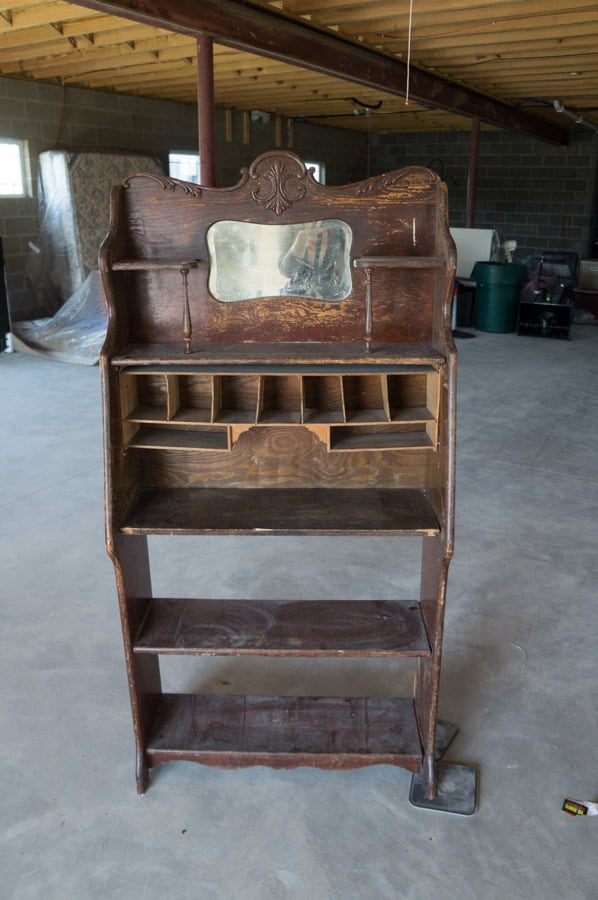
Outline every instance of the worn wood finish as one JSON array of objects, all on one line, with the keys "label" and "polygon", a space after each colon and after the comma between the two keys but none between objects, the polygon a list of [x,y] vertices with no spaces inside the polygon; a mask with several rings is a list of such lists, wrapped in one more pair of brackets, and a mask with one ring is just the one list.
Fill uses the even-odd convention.
[{"label": "worn wood finish", "polygon": [[134,653],[210,655],[305,656],[429,656],[430,648],[418,603],[411,602],[385,601],[262,601],[202,600],[154,598],[134,644]]},{"label": "worn wood finish", "polygon": [[[156,176],[134,176],[113,192],[111,228],[101,252],[100,265],[109,308],[108,334],[101,360],[105,429],[107,547],[115,564],[136,737],[138,790],[146,789],[149,767],[177,758],[227,767],[257,764],[280,766],[315,765],[331,768],[387,763],[424,771],[427,796],[435,795],[435,738],[447,573],[453,550],[456,356],[449,323],[456,254],[448,231],[445,188],[434,173],[415,167],[339,188],[326,188],[314,181],[296,156],[285,152],[261,155],[232,189],[208,189]],[[423,542],[420,600],[250,601],[152,598],[146,536],[191,534],[416,536]],[[226,303],[210,296],[206,232],[213,222],[232,219],[269,226],[339,219],[351,230],[352,292],[342,302],[275,295]],[[383,700],[328,698],[232,698],[161,695],[159,657],[163,655],[351,656],[404,656],[418,659],[414,697]]]},{"label": "worn wood finish", "polygon": [[436,534],[438,530],[437,520],[424,492],[415,490],[341,489],[262,488],[190,489],[173,488],[143,492],[119,528],[125,534],[317,534],[321,535],[364,534],[380,534],[410,536]]},{"label": "worn wood finish", "polygon": [[[304,370],[309,366],[317,366],[313,373],[333,370],[339,373],[367,368],[376,371],[376,367],[383,367],[385,371],[405,371],[409,367],[442,368],[447,358],[433,343],[411,342],[378,342],[372,349],[372,355],[365,355],[363,341],[348,342],[316,341],[291,343],[281,340],[271,343],[256,341],[233,344],[218,342],[209,344],[197,339],[193,344],[194,353],[191,357],[185,356],[179,343],[154,342],[124,346],[112,359],[113,365],[142,367],[149,370],[157,364],[164,371],[182,372],[187,368],[194,370],[233,367],[235,371],[247,371],[247,367],[255,367],[255,371],[286,372],[299,365]],[[271,306],[267,298],[259,301],[270,308],[286,311],[284,300]],[[299,305],[307,302],[298,297]],[[124,323],[128,319],[123,309]],[[311,309],[313,315],[318,309]]]},{"label": "worn wood finish", "polygon": [[411,700],[399,698],[251,697],[219,695],[162,694],[151,734],[148,739],[147,754],[154,766],[172,760],[186,760],[226,768],[238,768],[251,765],[265,765],[275,768],[292,768],[305,765],[331,769],[360,767],[374,764],[397,765],[415,772],[420,768],[421,748]]},{"label": "worn wood finish", "polygon": [[[436,278],[436,267],[412,265],[413,258],[436,257],[437,214],[446,221],[446,189],[434,173],[416,166],[343,188],[326,188],[316,182],[291,153],[280,153],[275,165],[267,154],[255,161],[234,189],[222,190],[187,186],[162,176],[133,176],[114,192],[112,232],[125,233],[128,244],[123,260],[110,249],[103,266],[128,265],[112,277],[118,288],[115,303],[126,293],[126,308],[120,316],[132,325],[130,343],[182,342],[183,294],[177,269],[164,268],[164,258],[208,260],[205,232],[213,222],[233,216],[235,220],[263,224],[289,224],[336,217],[350,224],[352,234],[351,259],[380,255],[381,251],[408,260],[398,279],[393,269],[376,269],[376,299],[373,315],[373,343],[434,343],[432,308]],[[363,341],[366,287],[362,271],[354,270],[352,294],[343,302],[318,303],[302,298],[275,297],[224,304],[211,298],[207,290],[208,268],[202,265],[188,271],[190,306],[193,333],[201,346],[193,345],[193,359],[202,357],[202,343],[293,342],[330,342],[336,344]],[[130,269],[129,259],[146,259],[148,270]],[[404,212],[395,216],[398,202]],[[364,346],[352,347],[353,355]],[[169,296],[167,305],[159,298]]]},{"label": "worn wood finish", "polygon": [[149,489],[197,488],[322,489],[367,489],[372,485],[391,490],[414,489],[421,492],[426,470],[426,455],[435,451],[428,445],[422,449],[374,450],[368,437],[368,455],[343,452],[329,452],[326,442],[331,432],[334,440],[335,430],[327,425],[309,423],[306,427],[267,426],[241,426],[239,433],[232,425],[231,452],[224,457],[220,452],[185,453],[179,452],[163,453],[157,450],[150,453],[127,452],[126,457],[135,457],[138,463],[137,486]]},{"label": "worn wood finish", "polygon": [[157,656],[137,657],[133,655],[133,642],[149,609],[152,594],[147,539],[142,536],[124,540],[119,535],[109,547],[115,570],[122,626],[123,639],[128,676],[129,690],[136,745],[136,777],[138,793],[142,793],[147,789],[149,772],[147,756],[145,752],[149,726],[155,715],[157,701],[161,691],[161,681],[159,665]]}]

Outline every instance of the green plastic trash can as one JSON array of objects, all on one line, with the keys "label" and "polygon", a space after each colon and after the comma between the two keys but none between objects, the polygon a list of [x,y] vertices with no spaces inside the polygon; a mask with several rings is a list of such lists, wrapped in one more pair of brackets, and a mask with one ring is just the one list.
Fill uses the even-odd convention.
[{"label": "green plastic trash can", "polygon": [[488,332],[509,333],[516,329],[519,300],[522,286],[528,279],[527,267],[519,263],[497,262],[475,262],[471,277],[476,283],[474,318],[474,325],[477,330]]}]

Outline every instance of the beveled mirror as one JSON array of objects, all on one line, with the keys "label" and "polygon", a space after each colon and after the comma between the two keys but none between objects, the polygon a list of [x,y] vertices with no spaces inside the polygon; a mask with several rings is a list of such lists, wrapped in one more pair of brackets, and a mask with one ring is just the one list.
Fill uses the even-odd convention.
[{"label": "beveled mirror", "polygon": [[350,261],[352,234],[350,227],[340,220],[332,219],[285,225],[267,225],[228,220],[216,222],[207,230],[210,270],[208,287],[213,297],[224,302],[229,302],[273,296],[295,296],[327,301],[341,301],[350,295],[352,287]]}]

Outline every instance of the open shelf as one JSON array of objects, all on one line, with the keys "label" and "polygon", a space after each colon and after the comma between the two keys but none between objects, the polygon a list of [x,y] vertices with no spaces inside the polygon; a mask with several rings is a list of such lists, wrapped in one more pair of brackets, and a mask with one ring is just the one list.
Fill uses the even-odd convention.
[{"label": "open shelf", "polygon": [[187,694],[161,694],[145,750],[153,766],[172,760],[186,760],[226,768],[261,765],[279,768],[292,768],[303,765],[335,769],[378,764],[397,765],[417,773],[421,765],[421,747],[412,698],[272,697]]},{"label": "open shelf", "polygon": [[388,421],[388,413],[385,407],[385,400],[387,391],[386,384],[386,377],[364,374],[362,375],[345,375],[342,380],[345,421],[354,423],[361,422],[371,423]]},{"label": "open shelf", "polygon": [[259,424],[300,424],[302,420],[303,381],[300,375],[292,374],[283,377],[274,375],[265,375],[260,377],[258,406],[256,419]]},{"label": "open shelf", "polygon": [[340,375],[332,374],[307,375],[302,379],[303,395],[303,422],[311,424],[325,424],[344,421],[343,380]]},{"label": "open shelf", "polygon": [[439,524],[427,494],[422,490],[404,489],[212,488],[167,488],[143,490],[119,527],[123,534],[331,534],[435,535],[439,533]]},{"label": "open shelf", "polygon": [[357,427],[339,426],[330,429],[330,451],[363,451],[420,449],[425,450],[434,449],[433,441],[425,429],[417,428],[409,429],[391,425],[389,426]]},{"label": "open shelf", "polygon": [[229,438],[227,429],[215,430],[216,429],[188,430],[181,427],[177,428],[153,427],[141,426],[129,440],[128,447],[149,450],[178,450],[182,451],[209,450],[229,451]]},{"label": "open shelf", "polygon": [[378,601],[285,601],[176,599],[154,598],[134,644],[134,653],[210,655],[307,656],[429,656],[430,649],[418,602]]}]

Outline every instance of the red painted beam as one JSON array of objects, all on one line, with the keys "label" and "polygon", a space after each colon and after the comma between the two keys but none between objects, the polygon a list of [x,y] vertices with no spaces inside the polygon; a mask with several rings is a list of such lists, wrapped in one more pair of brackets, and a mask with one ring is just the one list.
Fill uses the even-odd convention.
[{"label": "red painted beam", "polygon": [[198,65],[197,76],[198,92],[197,96],[200,169],[200,183],[207,187],[215,187],[214,107],[213,49],[212,38],[200,35],[197,40],[197,61]]},{"label": "red painted beam", "polygon": [[[220,43],[249,52],[270,57],[399,96],[405,96],[407,65],[400,60],[381,54],[309,25],[292,20],[276,12],[235,0],[84,0],[78,0],[80,5],[114,15],[196,37],[207,35]],[[522,133],[553,144],[567,145],[568,137],[566,130],[517,110],[505,103],[427,72],[410,67],[410,96],[414,101],[480,120],[503,129]]]}]

